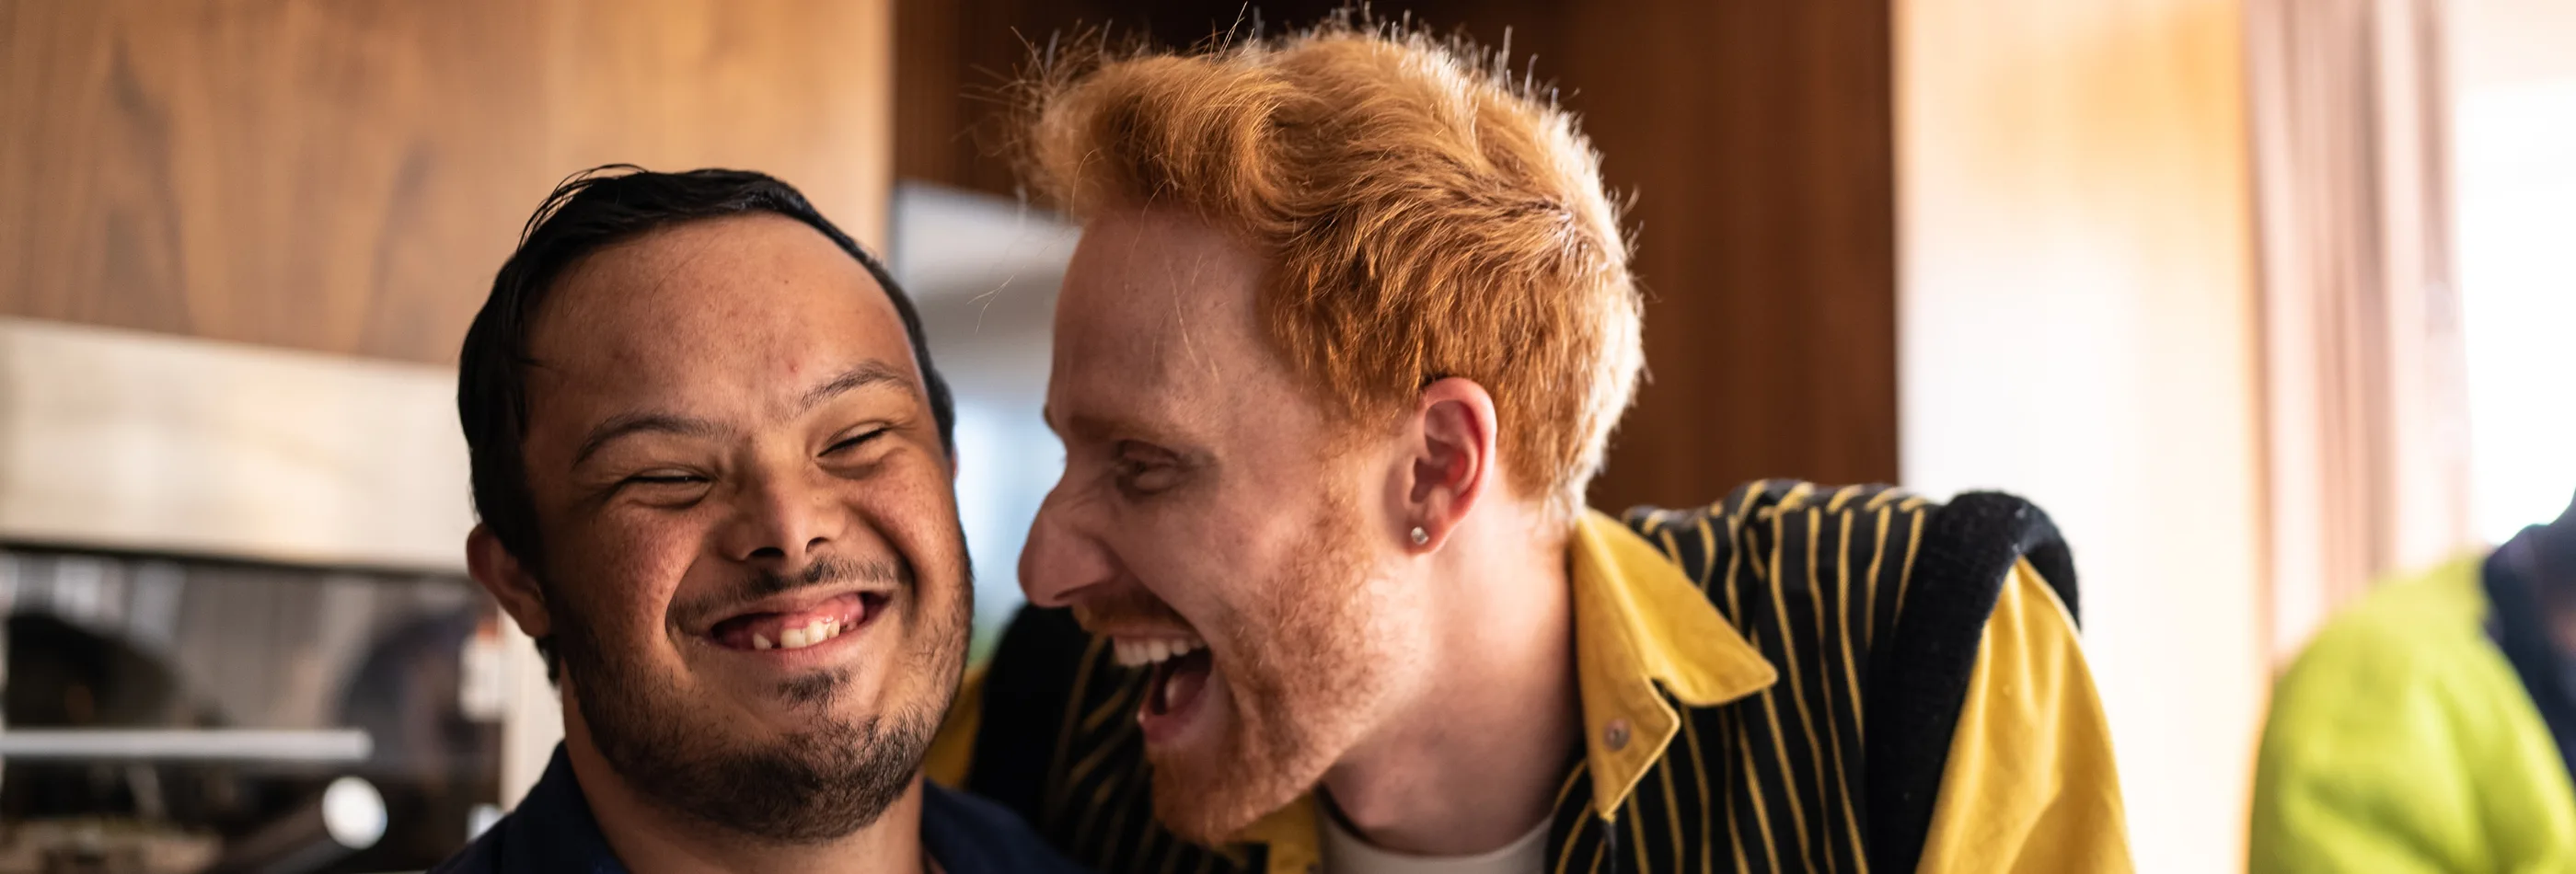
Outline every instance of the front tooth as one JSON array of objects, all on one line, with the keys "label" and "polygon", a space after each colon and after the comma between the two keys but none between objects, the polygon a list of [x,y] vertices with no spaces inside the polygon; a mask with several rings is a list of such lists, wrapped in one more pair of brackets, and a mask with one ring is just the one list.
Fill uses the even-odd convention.
[{"label": "front tooth", "polygon": [[774,648],[775,644],[762,634],[755,632],[752,639],[755,650],[769,650]]},{"label": "front tooth", "polygon": [[1176,653],[1176,642],[1169,640],[1157,640],[1155,646],[1154,661],[1159,663],[1171,659]]},{"label": "front tooth", "polygon": [[818,619],[809,623],[807,627],[807,636],[810,643],[820,643],[830,638],[830,624],[824,620]]},{"label": "front tooth", "polygon": [[780,646],[784,649],[798,649],[810,645],[806,628],[792,627],[782,631]]}]

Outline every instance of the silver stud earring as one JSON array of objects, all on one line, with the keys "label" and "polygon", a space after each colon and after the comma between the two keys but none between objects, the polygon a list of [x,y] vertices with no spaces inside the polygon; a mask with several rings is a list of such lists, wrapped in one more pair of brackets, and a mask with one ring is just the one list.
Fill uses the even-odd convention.
[{"label": "silver stud earring", "polygon": [[1409,533],[1410,539],[1413,544],[1418,546],[1427,544],[1429,537],[1425,529],[1419,526],[1414,526]]}]

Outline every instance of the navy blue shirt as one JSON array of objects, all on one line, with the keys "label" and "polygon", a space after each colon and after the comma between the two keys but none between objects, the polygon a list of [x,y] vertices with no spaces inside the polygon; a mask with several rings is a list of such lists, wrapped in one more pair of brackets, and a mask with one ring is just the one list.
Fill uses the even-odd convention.
[{"label": "navy blue shirt", "polygon": [[2490,603],[2489,634],[2519,676],[2551,734],[2572,779],[2576,779],[2576,663],[2551,640],[2547,625],[2549,608],[2543,602],[2540,587],[2561,582],[2544,578],[2536,543],[2545,527],[2534,525],[2498,548],[2483,564],[2483,580]]},{"label": "navy blue shirt", "polygon": [[[500,820],[464,850],[432,869],[432,874],[527,874],[567,872],[582,874],[627,874],[628,870],[610,849],[576,781],[563,748],[559,743],[544,774],[514,812]],[[989,872],[1036,872],[1040,874],[1072,874],[1083,871],[1045,845],[1016,815],[989,801],[959,793],[925,782],[920,828],[924,852],[949,874],[985,874]]]}]

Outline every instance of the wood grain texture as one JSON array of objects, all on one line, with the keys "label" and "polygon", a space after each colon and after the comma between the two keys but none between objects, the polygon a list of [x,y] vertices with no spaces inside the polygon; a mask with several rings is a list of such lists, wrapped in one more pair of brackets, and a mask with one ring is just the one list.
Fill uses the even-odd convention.
[{"label": "wood grain texture", "polygon": [[1786,476],[1836,483],[1898,481],[1891,52],[1888,4],[1863,0],[1793,3],[1600,0],[1568,8],[1558,77],[1601,153],[1609,185],[1630,195],[1636,271],[1649,293],[1645,330],[1649,378],[1614,441],[1608,467],[1592,491],[1596,506],[1691,505],[1714,499],[1743,479]]},{"label": "wood grain texture", "polygon": [[0,160],[0,313],[426,362],[447,362],[531,209],[568,172],[615,161],[668,169],[723,165],[771,171],[799,187],[862,240],[882,240],[891,164],[891,13],[888,0],[585,0],[338,3],[309,0],[0,0],[0,120],[12,133]]},{"label": "wood grain texture", "polygon": [[[1671,0],[1511,0],[1481,3],[1429,0],[1379,12],[1408,12],[1440,31],[1458,30],[1491,47],[1508,40],[1516,63],[1555,85],[1604,155],[1608,185],[1631,200],[1637,271],[1650,295],[1645,334],[1651,377],[1614,440],[1609,465],[1590,496],[1597,507],[1704,504],[1747,478],[1793,476],[1840,482],[1894,481],[1899,477],[1890,9],[1884,0],[1819,0],[1805,4]],[[1050,36],[1107,21],[1115,34],[1142,34],[1161,45],[1190,45],[1234,21],[1241,4],[1215,0],[1037,3],[1032,0],[898,0],[898,175],[1005,194],[1015,191],[990,93]],[[1332,2],[1262,3],[1267,26],[1309,24],[1332,9]]]}]

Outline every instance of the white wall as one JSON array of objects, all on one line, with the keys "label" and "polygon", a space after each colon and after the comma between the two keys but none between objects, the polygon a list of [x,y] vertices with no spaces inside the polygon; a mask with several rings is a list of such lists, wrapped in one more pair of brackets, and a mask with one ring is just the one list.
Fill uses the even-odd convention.
[{"label": "white wall", "polygon": [[2035,499],[2057,519],[2074,548],[2082,581],[2086,646],[2114,728],[2139,871],[2241,871],[2252,759],[2267,683],[2261,544],[2257,337],[2239,3],[2229,0],[1898,0],[1897,46],[1902,466],[1907,483],[1933,493],[1997,486]]}]

